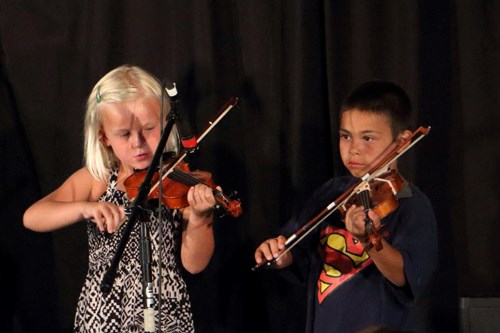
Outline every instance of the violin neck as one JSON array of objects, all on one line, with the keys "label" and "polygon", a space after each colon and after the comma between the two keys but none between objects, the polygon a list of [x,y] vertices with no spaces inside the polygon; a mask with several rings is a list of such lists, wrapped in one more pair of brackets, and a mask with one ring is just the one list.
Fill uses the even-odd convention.
[{"label": "violin neck", "polygon": [[203,182],[196,178],[180,170],[176,169],[175,169],[170,173],[168,174],[168,178],[185,185],[188,186],[194,186],[198,184],[202,184]]},{"label": "violin neck", "polygon": [[358,204],[363,206],[366,213],[371,207],[372,209],[370,186],[368,182],[364,181],[358,187],[357,192],[357,198]]}]

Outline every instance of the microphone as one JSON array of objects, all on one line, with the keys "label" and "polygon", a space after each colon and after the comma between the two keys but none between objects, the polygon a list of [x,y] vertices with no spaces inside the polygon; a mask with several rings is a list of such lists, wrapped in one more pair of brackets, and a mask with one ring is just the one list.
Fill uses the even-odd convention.
[{"label": "microphone", "polygon": [[176,88],[176,84],[171,82],[167,82],[165,87],[168,94],[170,98],[171,104],[171,111],[174,116],[176,120],[177,127],[181,138],[181,143],[185,151],[189,154],[194,153],[198,148],[198,143],[196,137],[193,132],[190,123],[187,113],[185,111],[182,115],[180,111],[181,107],[178,107],[182,104],[180,101],[177,89]]}]

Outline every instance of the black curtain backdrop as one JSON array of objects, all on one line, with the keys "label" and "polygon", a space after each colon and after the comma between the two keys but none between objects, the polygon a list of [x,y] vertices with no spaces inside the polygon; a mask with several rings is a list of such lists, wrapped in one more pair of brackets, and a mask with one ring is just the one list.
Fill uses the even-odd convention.
[{"label": "black curtain backdrop", "polygon": [[402,173],[429,195],[439,221],[440,267],[416,314],[423,321],[421,332],[459,331],[459,297],[500,297],[500,261],[496,255],[500,187],[495,172],[499,170],[500,94],[500,1],[336,0],[240,1],[218,0],[154,1],[120,0],[81,1],[1,0],[0,7],[0,154],[0,210],[2,217],[0,236],[0,292],[2,332],[70,332],[78,296],[87,268],[87,239],[83,223],[45,235],[22,229],[22,214],[28,205],[59,186],[71,173],[82,166],[83,117],[85,98],[96,81],[112,68],[125,63],[141,66],[159,77],[176,81],[182,98],[199,134],[231,95],[240,98],[240,108],[231,112],[202,142],[199,155],[190,161],[195,168],[212,171],[216,182],[226,190],[237,190],[243,202],[244,215],[237,219],[227,218],[216,223],[216,252],[207,271],[188,277],[198,332],[303,332],[305,291],[280,279],[276,271],[250,272],[254,248],[263,240],[273,235],[316,187],[332,176],[344,173],[337,150],[338,109],[343,97],[358,84],[369,79],[393,80],[405,88],[414,102],[415,125],[432,125],[431,134],[401,159]]}]

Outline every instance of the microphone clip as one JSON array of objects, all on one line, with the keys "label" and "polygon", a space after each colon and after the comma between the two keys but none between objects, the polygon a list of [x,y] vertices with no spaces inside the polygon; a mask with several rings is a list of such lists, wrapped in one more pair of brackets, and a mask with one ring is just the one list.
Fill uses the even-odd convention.
[{"label": "microphone clip", "polygon": [[176,84],[172,82],[167,82],[165,86],[166,91],[170,98],[171,109],[169,116],[177,125],[177,129],[179,133],[181,141],[182,146],[186,153],[186,154],[190,155],[198,151],[199,147],[198,144],[197,139],[192,130],[188,115],[186,112],[181,113],[182,106],[176,86]]}]

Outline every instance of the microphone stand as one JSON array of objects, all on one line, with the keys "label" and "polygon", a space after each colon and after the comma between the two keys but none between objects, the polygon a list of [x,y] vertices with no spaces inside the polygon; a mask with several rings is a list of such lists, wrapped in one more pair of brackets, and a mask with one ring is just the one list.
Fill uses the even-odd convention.
[{"label": "microphone stand", "polygon": [[[100,291],[107,295],[111,291],[116,275],[117,268],[131,233],[137,221],[139,215],[144,209],[151,186],[151,182],[157,167],[160,163],[167,140],[177,119],[179,119],[176,108],[172,107],[168,115],[165,127],[146,175],[139,189],[136,197],[133,201],[131,211],[121,239],[117,247],[116,252],[107,271],[104,275],[100,285]],[[140,236],[141,266],[143,274],[143,293],[145,332],[155,332],[154,315],[154,298],[152,286],[151,261],[151,252],[148,228],[147,223],[142,222],[140,226]],[[164,88],[162,84],[162,99],[161,108],[163,111]]]}]

